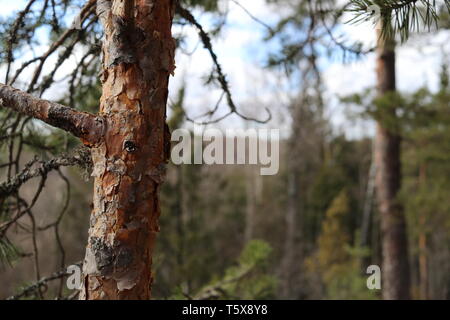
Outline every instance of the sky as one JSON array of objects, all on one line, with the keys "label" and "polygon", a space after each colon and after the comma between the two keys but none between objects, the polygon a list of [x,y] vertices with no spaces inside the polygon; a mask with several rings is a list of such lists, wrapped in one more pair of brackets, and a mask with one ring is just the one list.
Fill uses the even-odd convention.
[{"label": "sky", "polygon": [[[229,1],[229,13],[227,19],[227,25],[219,38],[212,41],[224,70],[228,74],[234,95],[243,109],[259,108],[257,114],[264,117],[258,105],[270,106],[276,116],[276,110],[285,108],[287,102],[276,88],[286,88],[281,80],[284,75],[264,67],[264,56],[271,48],[262,40],[266,33],[265,28],[251,19],[243,9]],[[343,64],[341,59],[323,59],[322,67],[328,105],[327,113],[337,131],[344,132],[350,137],[357,137],[374,134],[374,124],[366,121],[353,122],[349,120],[345,113],[348,108],[339,104],[337,96],[345,96],[375,86],[375,54],[368,54],[355,62]],[[414,36],[410,41],[398,48],[397,59],[398,88],[404,92],[411,92],[424,86],[436,89],[438,82],[437,76],[443,60],[443,51],[450,55],[450,34],[442,32],[427,36]],[[195,105],[214,105],[214,100],[207,102],[210,97],[209,90],[205,90],[199,82],[193,80],[206,73],[210,69],[208,53],[200,48],[192,57],[177,55],[178,72],[184,75],[189,80],[188,89],[190,95],[186,102]],[[346,24],[335,37],[342,35],[347,42],[360,41],[368,48],[375,46],[376,34],[372,21],[358,25]],[[270,25],[275,25],[279,14],[266,4],[264,0],[240,1],[254,16]],[[176,87],[184,77],[180,77],[171,83]],[[196,37],[194,29],[188,32]],[[209,21],[200,17],[200,21]]]},{"label": "sky", "polygon": [[[213,47],[228,78],[235,101],[242,113],[261,119],[265,119],[264,107],[269,107],[275,120],[265,126],[283,129],[287,128],[286,109],[289,99],[295,92],[295,88],[289,87],[284,73],[280,70],[269,70],[264,66],[268,51],[277,49],[263,40],[266,33],[265,27],[255,21],[240,7],[230,1],[225,0],[223,4],[228,6],[227,23],[218,37],[213,39]],[[347,117],[348,108],[339,103],[338,97],[356,93],[375,85],[375,54],[368,54],[355,62],[343,63],[341,59],[322,59],[321,66],[327,104],[326,114],[330,119],[336,132],[344,132],[350,139],[374,134],[373,122],[360,120],[355,122]],[[170,81],[171,100],[173,101],[179,88],[184,84],[187,88],[186,105],[189,116],[192,118],[214,107],[221,91],[205,85],[204,80],[212,68],[210,56],[198,41],[196,29],[187,26],[174,28],[174,33],[182,32],[186,37],[185,50],[178,50],[176,57],[177,68],[174,76]],[[444,58],[442,52],[446,52],[450,57],[450,33],[441,32],[424,36],[418,35],[397,49],[397,60],[398,88],[404,92],[411,92],[423,86],[436,89],[438,81],[437,75]],[[343,36],[349,41],[362,41],[366,47],[372,47],[375,42],[375,31],[372,22],[355,25],[349,24],[343,25],[336,36]],[[242,5],[256,17],[269,25],[275,25],[280,14],[262,0],[241,1]],[[24,7],[25,0],[0,0],[1,16],[9,15]],[[255,126],[255,123],[246,123],[237,117],[233,116],[219,124],[221,128]],[[213,20],[209,14],[194,13],[207,31]],[[81,53],[77,51],[63,70],[70,70],[70,64],[75,64]],[[62,90],[57,86],[47,94],[46,98],[53,98]],[[222,106],[218,113],[227,111],[226,106]],[[49,60],[50,65],[55,62],[57,55]],[[193,52],[189,56],[182,51]],[[5,70],[0,68],[0,77]],[[65,76],[60,72],[59,77]]]}]

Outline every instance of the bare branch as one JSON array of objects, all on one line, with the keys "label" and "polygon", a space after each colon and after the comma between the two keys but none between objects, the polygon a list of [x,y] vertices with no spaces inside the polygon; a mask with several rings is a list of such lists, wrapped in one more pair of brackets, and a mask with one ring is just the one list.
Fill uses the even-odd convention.
[{"label": "bare branch", "polygon": [[6,108],[10,108],[23,115],[26,115],[42,121],[54,127],[62,129],[80,138],[90,145],[97,143],[102,136],[104,124],[102,118],[86,112],[78,111],[60,104],[37,98],[29,94],[9,86],[0,83],[0,106]]},{"label": "bare branch", "polygon": [[267,29],[270,35],[274,35],[276,32],[273,28],[266,23],[262,21],[262,20],[255,16],[245,7],[237,1],[235,0],[231,0],[231,2],[232,2],[239,7],[253,20]]},{"label": "bare branch", "polygon": [[224,119],[233,114],[237,115],[243,119],[249,121],[253,121],[259,123],[266,123],[270,121],[272,117],[269,109],[265,108],[268,115],[266,120],[260,120],[246,116],[240,113],[233,100],[232,96],[227,79],[218,60],[217,56],[212,47],[211,40],[209,36],[204,30],[202,26],[195,18],[190,11],[182,7],[178,1],[176,7],[176,12],[183,18],[197,28],[199,36],[206,50],[208,51],[215,66],[217,74],[217,80],[219,83],[226,96],[227,102],[230,110],[227,114],[215,120],[209,121],[207,123],[213,123],[218,122]]},{"label": "bare branch", "polygon": [[71,166],[78,165],[84,167],[90,166],[90,161],[89,157],[82,148],[78,153],[70,156],[64,156],[50,160],[45,162],[41,162],[39,166],[33,169],[32,168],[33,164],[35,164],[38,160],[34,160],[27,165],[24,170],[10,180],[6,182],[0,184],[0,197],[6,197],[10,195],[16,191],[22,184],[33,178],[44,175],[48,173],[53,170],[56,170],[64,166]]},{"label": "bare branch", "polygon": [[[35,293],[40,290],[41,287],[43,287],[47,286],[47,283],[54,280],[61,279],[69,275],[70,275],[65,268],[58,271],[47,277],[43,277],[38,281],[27,287],[23,288],[20,292],[15,295],[9,297],[5,300],[15,300],[20,299],[20,298],[29,296],[31,294]],[[83,262],[79,262],[73,265],[81,266]]]}]

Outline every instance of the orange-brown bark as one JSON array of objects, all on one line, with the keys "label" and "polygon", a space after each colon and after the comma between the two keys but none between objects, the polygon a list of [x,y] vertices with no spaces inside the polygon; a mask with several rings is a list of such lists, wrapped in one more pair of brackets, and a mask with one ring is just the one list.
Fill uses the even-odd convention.
[{"label": "orange-brown bark", "polygon": [[[401,135],[381,121],[378,121],[375,145],[376,181],[375,179],[378,202],[378,207],[381,219],[382,243],[382,260],[383,298],[388,300],[409,299],[409,269],[405,219],[402,205],[398,202],[398,195],[401,185],[401,164],[400,159]],[[395,46],[394,41],[386,40],[380,36],[378,45],[377,60],[377,71],[378,93],[380,97],[388,93],[396,91],[396,73]],[[389,113],[388,117],[395,118],[395,107],[382,112]]]},{"label": "orange-brown bark", "polygon": [[84,286],[80,299],[149,299],[152,276],[151,270],[152,256],[156,235],[159,230],[158,219],[160,212],[158,196],[158,189],[164,178],[170,136],[165,122],[169,75],[174,72],[174,41],[171,35],[173,12],[173,2],[169,0],[122,0],[106,1],[97,2],[97,12],[104,27],[105,35],[103,47],[103,92],[100,105],[100,114],[105,120],[105,138],[92,149],[95,181],[93,207],[84,267]]}]

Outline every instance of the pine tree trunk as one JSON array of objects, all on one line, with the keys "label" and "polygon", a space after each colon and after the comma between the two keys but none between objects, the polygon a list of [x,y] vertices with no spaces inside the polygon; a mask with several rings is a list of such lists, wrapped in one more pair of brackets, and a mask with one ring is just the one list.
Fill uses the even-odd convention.
[{"label": "pine tree trunk", "polygon": [[[419,279],[420,297],[423,301],[428,299],[428,270],[427,245],[426,222],[426,217],[424,213],[420,211],[419,222],[419,271]],[[427,168],[426,163],[420,164],[419,188],[423,188],[426,183],[426,176]]]},{"label": "pine tree trunk", "polygon": [[262,185],[262,180],[259,174],[260,167],[255,166],[251,166],[246,169],[246,207],[245,224],[244,239],[244,243],[248,243],[249,241],[253,240],[255,236],[255,232],[256,218],[258,210],[258,206]]},{"label": "pine tree trunk", "polygon": [[[397,198],[401,183],[401,169],[400,156],[401,136],[384,123],[379,120],[377,127],[375,150],[375,158],[377,170],[376,177],[376,183],[379,211],[381,218],[382,244],[382,264],[383,298],[387,300],[402,299],[409,299],[409,272],[406,227],[403,209]],[[394,41],[384,40],[380,36],[377,55],[377,70],[378,92],[379,96],[383,96],[388,93],[396,91],[396,75],[395,46]],[[388,112],[390,117],[395,118],[395,108],[390,108],[381,112]]]},{"label": "pine tree trunk", "polygon": [[169,75],[174,71],[174,41],[171,34],[174,5],[172,0],[98,0],[97,13],[104,28],[102,83],[103,87],[99,115],[105,119],[105,130],[102,141],[91,149],[94,166],[94,195],[87,249],[83,268],[84,280],[80,299],[149,299],[151,294],[150,288],[152,281],[151,264],[156,235],[159,230],[158,220],[160,212],[158,194],[158,189],[164,178],[170,140],[169,131],[165,122]]},{"label": "pine tree trunk", "polygon": [[[297,225],[298,207],[298,169],[294,164],[294,168],[291,162],[290,169],[290,173],[288,177],[288,193],[287,208],[285,216],[285,223],[286,227],[285,232],[285,238],[283,248],[283,256],[281,262],[281,272],[282,270],[280,294],[283,299],[294,299],[294,288],[298,286],[294,278],[294,270],[299,268],[296,262],[296,257],[299,253],[301,249],[296,246],[296,237],[298,236],[299,230]],[[287,161],[293,161],[293,158]]]}]

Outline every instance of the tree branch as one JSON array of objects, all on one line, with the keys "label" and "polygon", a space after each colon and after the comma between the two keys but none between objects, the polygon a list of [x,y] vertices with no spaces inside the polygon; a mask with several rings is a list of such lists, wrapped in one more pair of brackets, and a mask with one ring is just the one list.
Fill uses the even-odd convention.
[{"label": "tree branch", "polygon": [[[9,196],[18,190],[20,186],[29,180],[36,177],[45,175],[52,171],[64,166],[73,166],[77,165],[83,168],[88,168],[92,165],[90,155],[87,151],[87,148],[79,148],[77,152],[71,155],[62,156],[48,161],[38,161],[38,159],[34,159],[25,166],[24,170],[11,179],[5,182],[0,184],[0,199]],[[35,163],[39,163],[38,167],[32,168]]]},{"label": "tree branch", "polygon": [[[47,286],[47,283],[51,281],[63,278],[69,275],[66,268],[62,269],[62,270],[55,272],[51,275],[50,276],[41,278],[40,280],[27,287],[23,288],[20,292],[14,295],[7,298],[5,299],[8,300],[17,300],[23,297],[27,297],[32,294],[33,294],[41,288]],[[75,265],[80,267],[82,266],[82,262],[78,262],[73,265]]]},{"label": "tree branch", "polygon": [[9,86],[0,83],[0,107],[9,108],[21,114],[29,116],[33,118],[38,119],[54,127],[59,128],[71,133],[75,136],[81,138],[86,144],[91,145],[95,144],[102,138],[104,123],[102,118],[86,112],[78,111],[60,104],[37,98],[29,94]]},{"label": "tree branch", "polygon": [[246,116],[240,113],[233,100],[228,81],[226,77],[218,60],[218,58],[212,47],[211,39],[202,26],[195,18],[190,11],[185,8],[177,1],[176,4],[176,13],[180,15],[184,19],[194,26],[197,30],[200,38],[205,48],[209,53],[216,69],[217,75],[217,80],[219,83],[221,88],[225,94],[229,108],[229,112],[223,116],[213,121],[209,121],[203,124],[207,124],[218,122],[224,119],[234,113],[243,119],[249,121],[253,121],[259,123],[265,123],[269,122],[272,118],[271,111],[267,108],[265,108],[268,115],[267,119],[263,120],[259,120],[251,117]]}]

